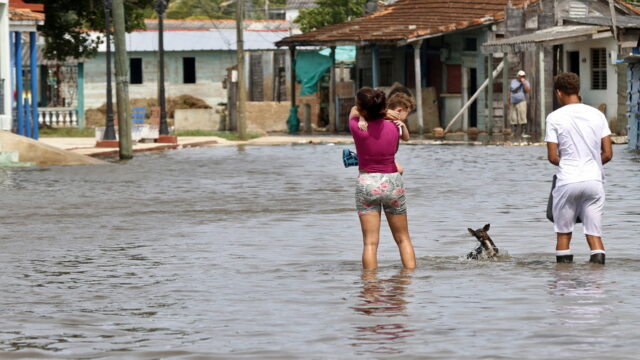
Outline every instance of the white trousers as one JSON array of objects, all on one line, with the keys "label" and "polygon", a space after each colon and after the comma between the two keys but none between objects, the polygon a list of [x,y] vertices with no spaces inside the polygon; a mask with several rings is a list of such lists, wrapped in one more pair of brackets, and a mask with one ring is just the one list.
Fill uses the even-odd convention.
[{"label": "white trousers", "polygon": [[578,216],[582,221],[585,235],[602,236],[602,218],[605,201],[605,195],[603,183],[599,181],[583,181],[585,182],[571,183],[556,187],[553,191],[553,206],[554,230],[558,233],[572,233]]}]

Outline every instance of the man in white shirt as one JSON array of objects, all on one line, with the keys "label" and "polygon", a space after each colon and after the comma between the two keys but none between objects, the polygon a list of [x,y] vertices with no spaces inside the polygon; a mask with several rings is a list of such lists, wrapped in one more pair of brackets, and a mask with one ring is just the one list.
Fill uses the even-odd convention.
[{"label": "man in white shirt", "polygon": [[548,115],[546,122],[546,132],[545,139],[547,143],[548,159],[552,164],[558,166],[556,188],[552,191],[554,228],[557,235],[556,256],[557,262],[572,262],[573,258],[570,248],[572,233],[578,217],[582,219],[584,232],[591,251],[590,263],[605,264],[605,252],[602,240],[602,217],[605,200],[604,185],[605,178],[603,165],[610,161],[613,155],[609,127],[605,116],[597,109],[580,103],[580,84],[578,76],[573,73],[564,73],[554,77],[554,91],[562,107]]}]

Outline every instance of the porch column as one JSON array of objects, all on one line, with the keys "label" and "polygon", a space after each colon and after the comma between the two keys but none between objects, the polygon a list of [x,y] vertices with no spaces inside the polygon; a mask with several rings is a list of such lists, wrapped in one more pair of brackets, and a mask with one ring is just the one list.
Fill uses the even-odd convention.
[{"label": "porch column", "polygon": [[[468,68],[463,65],[461,66],[462,96],[462,107],[467,103],[469,98],[468,91]],[[463,114],[463,121],[462,128],[463,132],[467,132],[469,123],[469,111],[467,107]]]},{"label": "porch column", "polygon": [[330,46],[330,57],[331,61],[330,74],[329,104],[329,129],[334,132],[337,131],[337,118],[336,114],[337,104],[336,100],[337,98],[336,94],[335,57],[335,46]]},{"label": "porch column", "polygon": [[424,135],[424,121],[423,117],[422,96],[421,56],[420,50],[422,45],[422,40],[413,43],[415,84],[416,88],[416,106],[418,125],[418,131],[420,135]]},{"label": "porch column", "polygon": [[502,74],[502,84],[503,106],[503,129],[509,129],[510,127],[508,119],[509,115],[509,107],[508,103],[510,94],[509,87],[509,73],[510,69],[509,62],[508,53],[504,52],[503,55],[504,66]]},{"label": "porch column", "polygon": [[38,107],[38,75],[37,52],[36,32],[30,32],[30,73],[31,77],[30,81],[31,91],[31,128],[30,132],[33,139],[38,140],[39,136]]},{"label": "porch column", "polygon": [[378,45],[374,44],[372,47],[372,85],[373,88],[377,88],[379,85],[379,49]]},{"label": "porch column", "polygon": [[487,131],[490,136],[493,132],[493,119],[494,113],[493,102],[494,92],[493,66],[493,55],[491,52],[487,57],[487,69],[488,77],[487,100],[488,113],[487,126],[488,127]]},{"label": "porch column", "polygon": [[291,78],[290,76],[291,97],[291,107],[295,107],[296,105],[296,81],[295,58],[295,52],[296,47],[295,46],[291,46],[289,47],[290,53],[290,66],[291,68],[290,72]]},{"label": "porch column", "polygon": [[544,51],[544,46],[539,44],[538,49],[538,55],[539,81],[539,92],[540,114],[540,128],[541,132],[539,136],[543,137],[544,139],[545,131],[546,110],[545,105],[545,74]]},{"label": "porch column", "polygon": [[16,94],[15,98],[16,103],[17,117],[17,128],[16,130],[19,135],[25,135],[24,117],[23,110],[23,88],[22,65],[22,51],[21,32],[14,32],[15,44],[15,75],[16,89],[15,87]]}]

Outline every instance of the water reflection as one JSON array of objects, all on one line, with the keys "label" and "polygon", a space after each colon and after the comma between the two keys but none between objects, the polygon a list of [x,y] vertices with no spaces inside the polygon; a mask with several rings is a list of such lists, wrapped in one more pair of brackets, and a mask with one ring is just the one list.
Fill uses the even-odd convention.
[{"label": "water reflection", "polygon": [[610,310],[606,302],[605,283],[605,268],[599,265],[589,264],[584,267],[579,267],[573,264],[557,264],[553,274],[553,278],[548,285],[549,293],[554,296],[558,297],[556,305],[552,310],[562,320],[573,323],[577,322],[581,323],[598,321],[601,314]]},{"label": "water reflection", "polygon": [[399,345],[404,343],[407,338],[413,335],[415,330],[411,328],[404,322],[397,319],[408,316],[406,312],[408,302],[406,298],[407,288],[411,283],[411,270],[404,269],[387,279],[379,279],[377,271],[364,271],[361,277],[362,287],[359,297],[359,303],[351,308],[357,313],[369,317],[391,319],[392,322],[380,320],[364,325],[355,326],[356,335],[351,339],[355,341],[352,346],[362,348],[361,353],[397,354],[402,352]]}]

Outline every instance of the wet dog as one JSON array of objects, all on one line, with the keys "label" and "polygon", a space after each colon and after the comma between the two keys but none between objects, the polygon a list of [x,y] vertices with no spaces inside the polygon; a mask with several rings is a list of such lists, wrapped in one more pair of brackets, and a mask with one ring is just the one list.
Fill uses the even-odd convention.
[{"label": "wet dog", "polygon": [[486,224],[483,228],[475,230],[468,228],[468,230],[480,243],[476,249],[468,254],[467,255],[467,259],[478,259],[481,257],[485,257],[491,259],[497,256],[499,251],[492,240],[487,233],[490,228],[490,224]]}]

